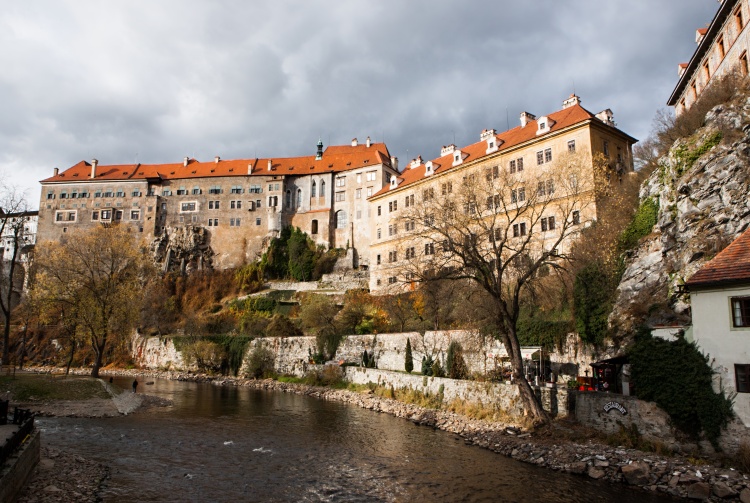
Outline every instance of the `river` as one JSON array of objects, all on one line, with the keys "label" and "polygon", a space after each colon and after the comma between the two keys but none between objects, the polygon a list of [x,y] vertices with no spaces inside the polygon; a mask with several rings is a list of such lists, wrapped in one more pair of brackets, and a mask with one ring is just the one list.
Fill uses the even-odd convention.
[{"label": "river", "polygon": [[[368,502],[437,501],[444,502],[595,502],[664,502],[673,500],[524,464],[480,448],[467,445],[456,435],[414,425],[408,421],[348,405],[286,393],[163,380],[157,380],[154,385],[138,387],[144,392],[171,399],[175,406],[142,414],[105,419],[39,418],[38,423],[44,443],[109,465],[113,468],[102,497],[105,502],[137,501],[142,502],[310,502],[329,501]],[[115,378],[115,383],[127,390],[131,380]]]}]

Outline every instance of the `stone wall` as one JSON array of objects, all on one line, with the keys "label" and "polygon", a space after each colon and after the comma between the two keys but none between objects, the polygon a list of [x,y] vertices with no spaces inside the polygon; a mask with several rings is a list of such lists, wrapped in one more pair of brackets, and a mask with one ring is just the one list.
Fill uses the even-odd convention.
[{"label": "stone wall", "polygon": [[15,501],[40,460],[40,432],[36,428],[31,434],[29,438],[7,462],[0,467],[0,501],[7,502]]},{"label": "stone wall", "polygon": [[[522,403],[518,389],[515,385],[432,377],[426,376],[358,367],[345,367],[345,376],[348,381],[358,384],[366,384],[371,383],[386,387],[397,389],[405,388],[414,390],[437,397],[442,391],[444,401],[449,402],[455,399],[463,400],[468,403],[489,405],[511,417],[519,417],[523,415]],[[537,392],[541,394],[543,406],[554,416],[559,417],[567,417],[568,391],[563,388],[537,388]]]},{"label": "stone wall", "polygon": [[[468,368],[471,373],[484,374],[500,366],[506,353],[499,341],[483,338],[475,331],[428,331],[423,335],[417,332],[365,335],[348,335],[337,350],[335,359],[351,363],[360,363],[364,350],[375,356],[378,370],[405,371],[405,351],[407,338],[411,341],[414,369],[419,371],[423,356],[430,356],[439,359],[444,365],[450,341],[455,340],[461,343]],[[316,352],[315,337],[295,337],[291,338],[267,338],[254,340],[249,346],[246,358],[257,344],[264,344],[276,354],[276,368],[278,372],[300,376],[304,374],[311,354]],[[184,370],[184,361],[170,338],[136,336],[133,347],[133,357],[138,364],[150,369],[165,368]],[[593,359],[592,354],[575,342],[576,337],[570,337],[560,352],[551,354],[552,369],[559,383],[564,383],[583,371]]]}]

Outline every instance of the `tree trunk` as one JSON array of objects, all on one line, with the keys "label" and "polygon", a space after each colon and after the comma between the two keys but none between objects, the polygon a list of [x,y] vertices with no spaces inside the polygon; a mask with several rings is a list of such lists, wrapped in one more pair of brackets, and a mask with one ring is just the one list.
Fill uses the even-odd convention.
[{"label": "tree trunk", "polygon": [[549,415],[544,409],[538,397],[527,380],[523,370],[523,361],[517,336],[512,328],[502,337],[502,341],[511,359],[514,380],[518,388],[523,403],[524,411],[531,419],[535,426],[548,423],[550,419]]},{"label": "tree trunk", "polygon": [[28,327],[28,322],[24,327],[21,344],[22,343],[21,347],[19,363],[18,370],[23,370],[24,361],[26,354],[26,346]]},{"label": "tree trunk", "polygon": [[103,355],[106,344],[106,335],[103,335],[100,343],[94,343],[92,344],[95,354],[95,359],[94,364],[92,368],[91,376],[97,378],[99,377],[99,370],[102,365]]},{"label": "tree trunk", "polygon": [[68,361],[66,367],[66,376],[70,375],[69,374],[70,368],[71,367],[75,352],[76,345],[76,341],[73,337],[71,340],[71,349]]},{"label": "tree trunk", "polygon": [[[7,291],[0,292],[0,305],[5,319],[3,337],[3,346],[2,357],[0,361],[0,368],[9,362],[9,342],[11,322],[12,302],[13,293],[15,278],[14,278],[16,262],[19,248],[19,243],[16,241],[10,263],[7,287]],[[7,295],[3,302],[2,296],[7,293]],[[4,272],[1,268],[0,273]]]}]

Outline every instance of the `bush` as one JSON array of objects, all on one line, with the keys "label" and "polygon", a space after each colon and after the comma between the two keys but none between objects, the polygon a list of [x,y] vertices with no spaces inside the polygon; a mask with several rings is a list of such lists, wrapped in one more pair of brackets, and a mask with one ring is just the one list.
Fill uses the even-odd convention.
[{"label": "bush", "polygon": [[432,373],[431,375],[435,377],[445,377],[445,371],[438,357],[433,363],[431,369]]},{"label": "bush", "polygon": [[433,371],[434,359],[430,356],[423,356],[421,364],[421,371],[422,375],[429,376],[433,376]]},{"label": "bush", "polygon": [[246,368],[246,373],[256,379],[261,378],[273,377],[275,374],[275,356],[273,352],[261,344],[258,344],[250,354]]},{"label": "bush", "polygon": [[659,204],[658,199],[650,198],[646,198],[641,203],[628,227],[620,234],[618,241],[618,248],[623,252],[634,248],[642,238],[650,234],[658,219]]},{"label": "bush", "polygon": [[576,274],[573,291],[573,303],[575,315],[575,326],[582,341],[591,344],[600,344],[604,339],[608,330],[608,317],[613,305],[617,281],[613,276],[612,271],[604,264],[599,261],[595,261],[586,265]]},{"label": "bush", "polygon": [[702,431],[708,439],[718,450],[717,440],[732,415],[732,401],[726,397],[722,391],[715,393],[712,386],[714,370],[708,364],[708,356],[703,355],[693,343],[689,343],[682,337],[672,341],[652,337],[647,329],[642,329],[629,352],[633,380],[640,398],[655,402],[668,413],[675,426],[696,439]]},{"label": "bush", "polygon": [[456,341],[452,341],[449,346],[446,359],[446,369],[448,377],[455,379],[465,379],[468,375],[468,369],[464,359],[462,346]]},{"label": "bush", "polygon": [[408,337],[405,350],[405,371],[410,374],[413,370],[413,357],[411,343]]},{"label": "bush", "polygon": [[287,317],[276,313],[271,319],[270,322],[267,326],[265,335],[268,337],[297,337],[302,335],[302,331]]}]

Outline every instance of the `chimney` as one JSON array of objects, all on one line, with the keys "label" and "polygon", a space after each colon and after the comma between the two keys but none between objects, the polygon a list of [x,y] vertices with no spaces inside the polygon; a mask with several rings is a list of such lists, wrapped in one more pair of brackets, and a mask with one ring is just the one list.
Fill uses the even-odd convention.
[{"label": "chimney", "polygon": [[249,163],[247,169],[247,173],[249,176],[252,172],[252,170],[253,166],[252,163]]},{"label": "chimney", "polygon": [[351,144],[352,147],[356,147],[358,145],[358,141],[356,137],[352,139]]},{"label": "chimney", "polygon": [[606,109],[594,115],[606,124],[612,126],[616,126],[616,122],[614,120],[613,113],[610,109]]},{"label": "chimney", "polygon": [[268,159],[267,164],[267,169],[268,171],[272,171],[273,162],[272,159]]},{"label": "chimney", "polygon": [[526,112],[521,112],[520,117],[521,127],[525,127],[528,123],[535,120],[536,118],[533,114]]},{"label": "chimney", "polygon": [[484,129],[480,134],[480,141],[485,141],[489,138],[493,137],[497,134],[495,129]]},{"label": "chimney", "polygon": [[98,164],[98,160],[96,159],[92,159],[91,164],[91,176],[90,176],[92,179],[96,177],[96,169]]},{"label": "chimney", "polygon": [[54,170],[54,176],[58,176],[59,172],[59,168],[57,167],[55,167]]},{"label": "chimney", "polygon": [[368,136],[366,140],[366,146],[368,149],[371,145],[371,140],[369,136]]},{"label": "chimney", "polygon": [[414,159],[412,160],[410,165],[410,169],[416,168],[422,164],[422,160],[421,155]]},{"label": "chimney", "polygon": [[183,160],[183,166],[186,167],[188,166],[189,161],[189,157],[185,156]]},{"label": "chimney", "polygon": [[218,164],[220,160],[220,156],[215,156],[215,163]]},{"label": "chimney", "polygon": [[322,139],[319,138],[319,140],[317,144],[317,151],[315,159],[317,160],[321,160],[323,155],[323,144]]},{"label": "chimney", "polygon": [[568,99],[564,100],[563,103],[562,108],[565,109],[571,107],[571,106],[580,105],[580,99],[577,95],[573,94],[571,94]]},{"label": "chimney", "polygon": [[398,164],[398,158],[396,157],[391,157],[391,166],[392,166],[394,170],[399,171]]},{"label": "chimney", "polygon": [[451,144],[447,146],[443,146],[441,149],[441,157],[444,156],[451,154],[456,150],[456,148],[455,144]]}]

